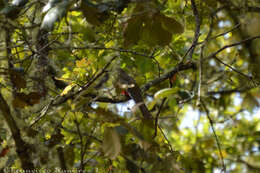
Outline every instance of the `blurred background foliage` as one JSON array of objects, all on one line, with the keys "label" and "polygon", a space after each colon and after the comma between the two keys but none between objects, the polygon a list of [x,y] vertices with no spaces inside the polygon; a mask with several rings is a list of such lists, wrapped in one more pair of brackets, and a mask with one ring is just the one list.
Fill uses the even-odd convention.
[{"label": "blurred background foliage", "polygon": [[[260,113],[259,109],[260,57],[260,1],[254,0],[82,0],[0,0],[0,144],[0,170],[8,169],[67,170],[94,172],[128,172],[132,173],[187,172],[207,173],[214,172],[260,172]],[[116,68],[121,68],[136,81],[135,85],[141,88],[144,103],[134,103],[127,89],[120,87]],[[139,110],[140,104],[145,104],[153,116],[152,125]]]}]

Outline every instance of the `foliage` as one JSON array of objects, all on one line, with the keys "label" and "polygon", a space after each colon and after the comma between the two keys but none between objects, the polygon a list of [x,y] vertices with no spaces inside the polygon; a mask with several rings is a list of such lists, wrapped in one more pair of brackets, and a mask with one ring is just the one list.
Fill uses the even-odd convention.
[{"label": "foliage", "polygon": [[133,173],[148,172],[195,172],[200,173],[216,172],[260,172],[260,113],[259,109],[260,57],[259,47],[260,43],[260,3],[256,0],[138,0],[11,0],[0,0],[0,144],[0,170],[39,170],[43,171],[72,170],[91,172],[129,172]]}]

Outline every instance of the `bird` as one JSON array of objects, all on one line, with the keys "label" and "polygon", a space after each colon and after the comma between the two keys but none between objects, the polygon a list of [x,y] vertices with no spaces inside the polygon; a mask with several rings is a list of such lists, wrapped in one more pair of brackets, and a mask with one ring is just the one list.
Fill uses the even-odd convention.
[{"label": "bird", "polygon": [[117,68],[118,77],[118,81],[117,81],[119,88],[126,90],[131,99],[133,99],[138,106],[142,114],[145,119],[152,119],[152,116],[144,102],[142,95],[142,92],[140,88],[137,84],[135,80],[130,76],[121,68]]}]

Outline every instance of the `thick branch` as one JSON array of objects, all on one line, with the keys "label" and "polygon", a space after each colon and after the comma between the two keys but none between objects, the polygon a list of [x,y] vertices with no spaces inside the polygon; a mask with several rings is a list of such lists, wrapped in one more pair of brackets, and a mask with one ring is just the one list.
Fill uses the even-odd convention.
[{"label": "thick branch", "polygon": [[[55,101],[51,106],[56,106],[66,102],[68,99],[72,99],[75,98],[75,97],[80,95],[85,91],[100,77],[105,73],[107,69],[113,61],[114,60],[118,57],[116,56],[114,56],[102,69],[99,73],[95,76],[85,85],[81,88],[81,90],[76,91],[78,92],[68,94],[62,97],[60,97],[56,100]],[[83,93],[82,97],[84,95]]]},{"label": "thick branch", "polygon": [[9,107],[7,103],[3,97],[1,93],[0,94],[0,109],[4,118],[10,129],[14,140],[15,142],[16,149],[18,156],[21,161],[22,167],[25,170],[33,170],[34,168],[34,166],[30,158],[30,148],[27,143],[25,143],[21,137],[20,131],[12,115]]},{"label": "thick branch", "polygon": [[196,65],[194,63],[190,62],[186,64],[179,64],[168,72],[164,74],[160,77],[153,80],[145,84],[142,88],[142,90],[143,92],[149,90],[151,87],[156,85],[168,79],[178,72],[190,69],[195,69],[196,67]]},{"label": "thick branch", "polygon": [[63,149],[62,147],[58,147],[57,150],[59,160],[61,168],[61,170],[65,171],[66,170],[67,170],[66,166],[66,162]]},{"label": "thick branch", "polygon": [[[190,62],[191,63],[183,64],[182,63],[178,65],[174,68],[172,69],[168,72],[153,80],[147,83],[141,88],[142,90],[142,92],[144,92],[148,90],[153,86],[157,85],[166,80],[175,74],[181,71],[187,70],[190,69],[194,69],[196,68],[195,64]],[[123,98],[121,99],[115,98],[111,98],[103,96],[99,96],[93,93],[87,93],[82,96],[86,97],[90,97],[94,100],[93,101],[99,102],[116,103],[120,103],[125,102],[131,99],[128,97]]]},{"label": "thick branch", "polygon": [[42,29],[40,29],[38,34],[37,37],[37,42],[36,47],[38,55],[37,61],[37,65],[36,78],[38,79],[35,84],[35,88],[43,95],[46,95],[47,90],[45,84],[45,80],[48,75],[48,65],[49,63],[48,56],[50,48],[49,49],[48,32]]}]

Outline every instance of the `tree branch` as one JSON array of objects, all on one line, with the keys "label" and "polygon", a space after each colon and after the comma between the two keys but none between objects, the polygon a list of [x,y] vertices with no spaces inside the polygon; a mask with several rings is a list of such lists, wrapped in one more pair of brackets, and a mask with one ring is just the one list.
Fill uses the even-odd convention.
[{"label": "tree branch", "polygon": [[208,119],[213,133],[217,144],[217,146],[220,156],[222,167],[222,171],[224,171],[224,173],[226,173],[226,167],[224,162],[223,155],[220,143],[214,127],[214,124],[210,116],[210,113],[208,109],[202,100],[201,103],[202,107],[206,113],[206,115]]},{"label": "tree branch", "polygon": [[196,69],[196,67],[195,63],[191,62],[189,62],[185,64],[181,63],[177,65],[177,66],[173,68],[168,72],[162,75],[161,76],[161,77],[155,79],[145,84],[142,88],[142,90],[143,92],[149,90],[151,87],[156,85],[162,82],[171,77],[175,74],[181,71],[187,70],[190,69]]},{"label": "tree branch", "polygon": [[255,37],[250,37],[241,41],[231,44],[227,45],[224,46],[215,52],[204,58],[204,60],[206,60],[216,56],[218,54],[224,50],[228,48],[233,47],[249,42],[253,40],[258,39],[260,38],[260,36],[253,36]]},{"label": "tree branch", "polygon": [[33,170],[34,168],[34,166],[31,160],[30,154],[30,150],[31,150],[29,146],[21,137],[20,130],[17,125],[12,115],[9,107],[7,103],[3,97],[1,93],[0,94],[0,109],[5,120],[7,124],[11,131],[11,133],[15,142],[16,150],[17,153],[22,165],[22,168],[25,170]]},{"label": "tree branch", "polygon": [[200,28],[201,22],[198,10],[197,11],[197,7],[196,4],[194,0],[191,0],[191,5],[194,17],[195,17],[195,21],[196,23],[195,28],[194,37],[191,48],[189,54],[189,58],[192,59],[192,56],[198,42],[198,41],[200,34]]}]

